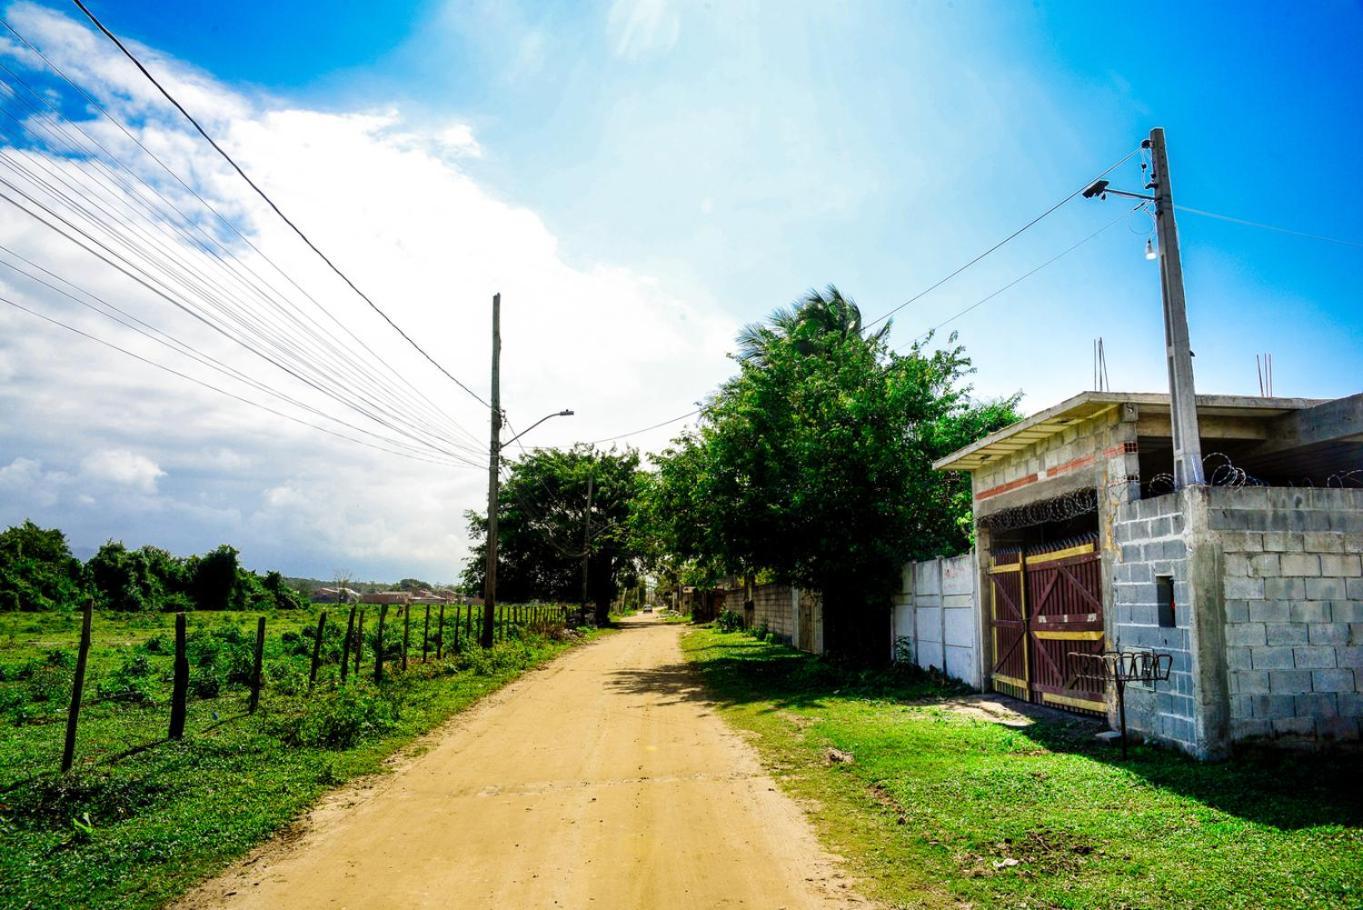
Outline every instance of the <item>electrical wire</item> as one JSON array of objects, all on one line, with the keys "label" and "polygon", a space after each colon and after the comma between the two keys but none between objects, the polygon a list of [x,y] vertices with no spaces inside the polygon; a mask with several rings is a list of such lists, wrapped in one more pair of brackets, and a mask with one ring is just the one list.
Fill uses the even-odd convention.
[{"label": "electrical wire", "polygon": [[217,332],[271,363],[289,375],[369,419],[420,442],[423,434],[396,425],[371,407],[351,401],[324,383],[304,375],[306,371],[285,362],[278,356],[261,350],[233,335],[220,325],[202,314],[176,296],[175,290],[134,263],[114,261],[121,258],[117,252],[60,214],[56,212],[0,175],[0,186],[8,188],[98,248],[96,249],[39,215],[32,209],[0,190],[0,197],[89,253]]},{"label": "electrical wire", "polygon": [[[169,334],[88,290],[75,285],[0,243],[0,251],[74,289],[90,299],[85,300],[24,268],[0,259],[0,265],[5,267],[173,351],[189,358],[223,375],[248,385],[257,390],[347,428],[372,437],[390,445],[416,452],[423,452],[415,446],[377,434],[321,410],[268,386],[218,359]],[[477,465],[428,442],[425,446],[425,454],[434,453],[450,457],[473,466]]]},{"label": "electrical wire", "polygon": [[196,130],[317,256],[409,344],[437,369],[460,388],[484,406],[490,408],[490,404],[442,366],[365,293],[310,239],[246,173],[167,89],[161,84],[132,52],[79,0],[72,0],[75,4],[105,36],[109,38],[166,99],[183,115]]},{"label": "electrical wire", "polygon": [[1350,247],[1363,248],[1363,241],[1326,236],[1248,220],[1177,204],[1173,207],[1179,212],[1184,212],[1240,225],[1262,229],[1299,237],[1317,240]]},{"label": "electrical wire", "polygon": [[954,278],[984,259],[1035,225],[1078,196],[1095,181],[1119,167],[1139,152],[1139,147],[1125,155],[1091,179],[1012,233],[950,273],[874,320],[866,324],[867,329],[888,318]]},{"label": "electrical wire", "polygon": [[4,297],[0,295],[0,301],[37,318],[159,369],[248,405],[262,409],[277,416],[345,440],[394,455],[443,466],[460,466],[452,462],[433,459],[391,449],[337,432],[220,388],[195,377],[159,363],[120,346]]},{"label": "electrical wire", "polygon": [[[160,210],[132,185],[106,166],[97,154],[90,153],[88,161],[122,186],[126,196],[118,195],[105,179],[97,181],[111,191],[109,196],[120,206],[128,209],[131,198],[150,214],[153,225],[165,235],[167,223],[196,251],[213,256],[212,263],[274,308],[296,325],[300,325],[298,318],[278,302],[269,298],[261,285],[266,286],[285,306],[293,306],[282,293],[237,256],[217,238],[209,234],[154,185],[150,183],[76,123],[71,123],[90,147],[97,148],[118,167],[123,169],[139,184],[148,189],[179,217],[179,221]],[[68,77],[8,22],[3,23],[11,33],[44,60],[55,73],[81,94],[108,119],[199,201],[202,205],[268,263],[330,320],[358,343],[364,350],[377,357],[369,346],[286,273],[211,205],[142,143],[82,88]],[[39,123],[51,133],[60,134],[59,145],[63,139],[75,149],[81,146],[57,115],[61,113],[46,93],[40,93],[17,73],[0,63],[0,67],[34,99],[49,109],[46,115],[34,102],[26,102],[18,92],[11,92],[12,100],[24,104],[37,114]],[[309,339],[316,332],[325,337],[318,342],[336,349],[343,349],[346,353],[338,360],[332,360],[331,364],[354,370],[371,387],[382,382],[363,359],[349,349],[327,328],[304,316],[310,322],[303,335]],[[429,406],[438,423],[447,422],[450,428],[472,442],[476,448],[478,439],[461,426],[399,372],[395,376],[425,404],[417,404],[417,411]],[[5,113],[22,127],[31,129],[28,121],[21,121],[6,108]],[[203,238],[202,243],[189,235],[191,229]],[[81,177],[88,176],[81,168],[74,172]],[[50,170],[45,158],[39,157],[39,161]],[[243,275],[243,270],[253,277],[254,282]],[[67,180],[62,171],[57,178]],[[409,414],[413,405],[406,405]],[[304,314],[295,307],[299,316]]]},{"label": "electrical wire", "polygon": [[696,415],[700,413],[702,409],[698,408],[681,415],[652,425],[647,427],[610,437],[590,441],[584,444],[595,446],[604,443],[637,435],[672,424]]},{"label": "electrical wire", "polygon": [[1058,261],[1108,230],[1125,219],[1129,213],[1124,213],[1054,256],[1015,278],[995,291],[955,313],[897,350],[901,352],[928,338],[941,328],[972,311]]}]

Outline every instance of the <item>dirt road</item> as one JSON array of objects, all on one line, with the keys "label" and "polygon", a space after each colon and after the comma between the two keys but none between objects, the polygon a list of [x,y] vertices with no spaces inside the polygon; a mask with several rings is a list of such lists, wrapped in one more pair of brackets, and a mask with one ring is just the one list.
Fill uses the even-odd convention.
[{"label": "dirt road", "polygon": [[762,771],[751,748],[712,713],[679,649],[680,628],[643,617],[628,623],[623,631],[574,651],[506,688],[457,720],[433,739],[429,750],[367,789],[340,792],[312,813],[302,836],[272,844],[190,896],[181,906],[196,908],[683,908],[820,908],[862,905],[817,843],[801,812]]}]

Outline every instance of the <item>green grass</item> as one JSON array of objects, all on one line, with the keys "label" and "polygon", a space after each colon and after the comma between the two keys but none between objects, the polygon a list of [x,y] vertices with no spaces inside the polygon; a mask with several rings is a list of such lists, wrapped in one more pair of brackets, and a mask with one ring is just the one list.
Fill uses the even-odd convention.
[{"label": "green grass", "polygon": [[[950,692],[920,674],[904,671],[850,672],[826,661],[744,635],[699,628],[685,636],[684,647],[728,721],[755,734],[754,741],[786,790],[812,807],[811,816],[826,846],[846,858],[867,896],[897,907],[1061,907],[1066,908],[1363,907],[1363,792],[1358,755],[1252,754],[1221,764],[1201,764],[1169,751],[1139,747],[1123,762],[1116,750],[1093,742],[1094,726],[1080,719],[1042,720],[1018,729],[954,710]],[[829,763],[830,747],[852,754],[852,763]]]},{"label": "green grass", "polygon": [[[393,671],[382,687],[372,683],[373,651],[365,652],[359,684],[353,674],[345,691],[337,689],[336,639],[315,691],[306,688],[309,641],[285,635],[316,623],[313,612],[280,613],[267,621],[266,688],[257,714],[245,714],[247,690],[219,665],[222,687],[217,697],[191,697],[184,740],[166,741],[172,619],[164,613],[126,617],[97,614],[75,768],[67,776],[58,773],[71,671],[48,657],[54,649],[74,653],[79,620],[59,614],[0,614],[0,908],[81,907],[156,908],[221,868],[294,820],[328,790],[359,775],[381,771],[386,757],[459,710],[572,645],[538,636],[512,637],[486,654],[475,648],[440,662],[420,663],[420,623],[414,610],[409,672]],[[253,644],[255,615],[198,613],[189,615],[190,634],[206,629],[217,632],[213,640],[238,657],[236,628]],[[130,701],[105,696],[119,692],[131,661],[139,697]],[[390,612],[387,642],[402,630]],[[191,665],[191,681],[211,671]],[[366,633],[376,628],[371,606]]]}]

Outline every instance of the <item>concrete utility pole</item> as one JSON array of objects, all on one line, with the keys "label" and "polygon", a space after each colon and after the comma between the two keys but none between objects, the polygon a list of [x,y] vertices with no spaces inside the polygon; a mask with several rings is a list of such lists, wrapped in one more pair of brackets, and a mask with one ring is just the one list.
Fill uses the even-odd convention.
[{"label": "concrete utility pole", "polygon": [[498,529],[500,440],[502,417],[500,405],[500,293],[493,295],[492,312],[491,403],[491,420],[485,582],[484,593],[484,618],[480,641],[483,648],[493,647],[493,629],[495,618]]},{"label": "concrete utility pole", "polygon": [[590,520],[593,501],[594,485],[594,476],[589,474],[587,491],[586,510],[584,517],[583,548],[582,561],[582,608],[584,620],[586,616],[589,600],[589,567],[590,545]]},{"label": "concrete utility pole", "polygon": [[1170,392],[1174,484],[1176,489],[1205,483],[1195,396],[1194,378],[1181,265],[1168,160],[1163,128],[1153,128],[1147,143],[1151,151],[1156,226],[1159,246]]}]

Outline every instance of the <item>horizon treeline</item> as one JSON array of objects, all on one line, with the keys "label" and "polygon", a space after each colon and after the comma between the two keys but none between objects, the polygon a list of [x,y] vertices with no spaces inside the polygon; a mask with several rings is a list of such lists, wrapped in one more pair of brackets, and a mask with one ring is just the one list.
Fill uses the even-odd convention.
[{"label": "horizon treeline", "polygon": [[28,520],[0,532],[0,611],[74,610],[92,598],[96,608],[124,612],[209,610],[293,609],[308,606],[309,598],[275,570],[262,575],[241,566],[236,548],[224,544],[204,554],[179,557],[153,545],[130,549],[121,541],[109,540],[85,563],[73,555],[64,533],[58,529],[45,529]]}]

